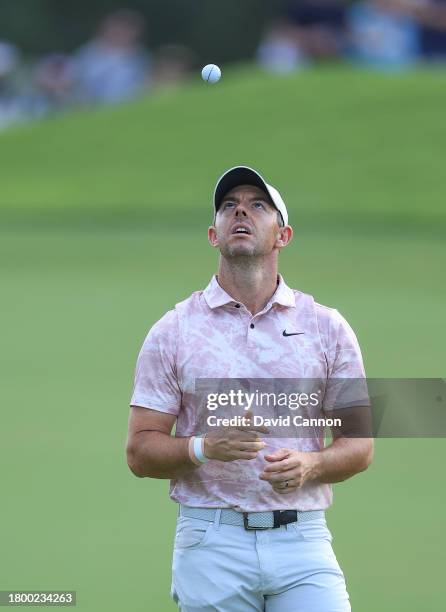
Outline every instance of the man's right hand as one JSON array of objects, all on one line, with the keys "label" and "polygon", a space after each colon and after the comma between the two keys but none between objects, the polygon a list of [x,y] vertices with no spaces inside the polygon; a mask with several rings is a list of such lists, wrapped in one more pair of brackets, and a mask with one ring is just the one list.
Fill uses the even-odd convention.
[{"label": "man's right hand", "polygon": [[260,426],[255,426],[252,424],[253,414],[251,410],[248,410],[245,415],[245,419],[249,422],[246,426],[222,428],[207,434],[204,440],[204,453],[207,458],[227,462],[241,459],[246,460],[251,460],[256,458],[259,452],[266,447],[266,443],[262,439],[259,434],[269,433],[268,427]]}]

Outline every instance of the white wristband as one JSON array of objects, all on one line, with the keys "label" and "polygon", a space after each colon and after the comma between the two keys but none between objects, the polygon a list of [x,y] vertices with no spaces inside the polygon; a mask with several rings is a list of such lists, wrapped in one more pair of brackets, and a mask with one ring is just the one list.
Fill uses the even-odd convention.
[{"label": "white wristband", "polygon": [[204,437],[195,437],[193,441],[193,451],[196,458],[200,463],[204,463],[210,460],[204,455]]}]

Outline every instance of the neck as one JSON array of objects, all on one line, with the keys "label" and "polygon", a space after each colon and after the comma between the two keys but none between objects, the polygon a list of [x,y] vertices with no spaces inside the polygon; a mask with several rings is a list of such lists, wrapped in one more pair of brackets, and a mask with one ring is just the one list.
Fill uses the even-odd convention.
[{"label": "neck", "polygon": [[275,292],[277,288],[278,266],[277,257],[273,260],[269,259],[247,257],[234,260],[228,260],[221,256],[219,265],[218,278],[218,283],[227,293],[237,301],[244,304],[247,309],[254,315],[261,311]]}]

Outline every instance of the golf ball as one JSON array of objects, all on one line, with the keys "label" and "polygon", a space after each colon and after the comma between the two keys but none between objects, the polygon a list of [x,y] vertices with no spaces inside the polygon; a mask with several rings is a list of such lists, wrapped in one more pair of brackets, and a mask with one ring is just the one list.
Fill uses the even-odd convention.
[{"label": "golf ball", "polygon": [[221,77],[221,70],[217,65],[213,64],[207,64],[202,70],[202,77],[205,82],[210,83],[214,83],[218,82]]}]

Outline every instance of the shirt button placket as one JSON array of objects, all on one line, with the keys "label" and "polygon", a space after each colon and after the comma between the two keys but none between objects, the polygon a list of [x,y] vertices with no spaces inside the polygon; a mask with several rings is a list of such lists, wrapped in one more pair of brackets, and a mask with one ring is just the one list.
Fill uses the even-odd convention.
[{"label": "shirt button placket", "polygon": [[255,329],[256,325],[251,318],[247,331],[247,343],[248,347],[255,347]]}]

